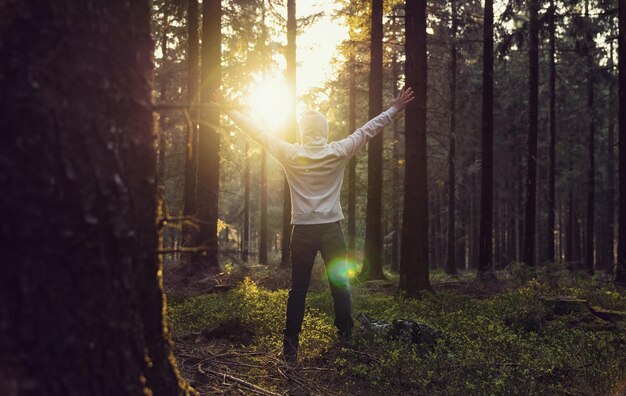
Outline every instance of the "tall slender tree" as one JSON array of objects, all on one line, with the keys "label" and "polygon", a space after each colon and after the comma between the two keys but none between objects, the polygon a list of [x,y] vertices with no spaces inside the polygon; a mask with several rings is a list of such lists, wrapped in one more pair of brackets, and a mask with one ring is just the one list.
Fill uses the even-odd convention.
[{"label": "tall slender tree", "polygon": [[[606,269],[608,273],[612,275],[614,271],[615,261],[614,243],[615,235],[615,195],[614,176],[615,172],[614,167],[614,145],[615,113],[614,115],[615,106],[614,95],[615,95],[614,72],[614,41],[610,40],[609,47],[608,69],[609,69],[608,105],[607,152],[607,156],[606,169],[608,181],[607,182],[607,233],[606,238],[607,258]],[[613,19],[611,19],[611,36],[615,36]]]},{"label": "tall slender tree", "polygon": [[[381,219],[382,213],[382,155],[383,133],[380,133],[368,142],[368,176],[366,222],[366,229],[363,266],[360,276],[362,280],[381,279],[385,278],[382,265],[382,223]],[[383,0],[372,0],[371,5],[370,68],[369,77],[369,119],[374,118],[382,111],[383,55],[382,51],[383,27],[382,19],[383,13]]]},{"label": "tall slender tree", "polygon": [[259,263],[263,265],[268,265],[268,200],[267,177],[267,154],[263,150],[261,153],[261,166],[260,173],[261,171],[260,202],[260,218],[259,241]]},{"label": "tall slender tree", "polygon": [[[196,200],[197,191],[198,147],[198,113],[192,106],[189,110],[189,119],[187,133],[184,189],[183,198],[183,215],[189,218],[195,217],[197,213]],[[188,0],[187,17],[188,46],[187,53],[187,101],[191,106],[197,105],[199,101],[198,85],[199,79],[199,49],[198,0]],[[196,247],[198,242],[198,235],[196,225],[189,220],[182,224],[182,247]],[[199,261],[198,255],[192,253],[183,257],[183,261],[194,262]]]},{"label": "tall slender tree", "polygon": [[241,254],[241,258],[244,263],[247,263],[249,259],[250,239],[250,169],[249,146],[247,138],[244,144],[244,173],[243,177],[244,189],[244,204],[242,216],[243,216],[243,222]]},{"label": "tall slender tree", "polygon": [[[348,166],[348,250],[351,257],[354,256],[355,250],[356,228],[356,158],[354,155],[350,160]],[[352,47],[350,49],[351,53],[349,63],[349,87],[348,91],[349,100],[348,133],[353,133],[356,128],[356,94],[357,96],[356,83],[355,61]]]},{"label": "tall slender tree", "polygon": [[450,61],[450,80],[449,84],[450,96],[449,123],[448,172],[448,224],[447,247],[447,258],[445,272],[452,275],[457,274],[456,263],[456,207],[455,203],[456,187],[455,157],[456,155],[456,118],[457,62],[457,31],[458,27],[457,4],[456,0],[450,0],[451,14],[451,38]]},{"label": "tall slender tree", "polygon": [[[296,14],[296,0],[287,0],[287,38],[286,61],[286,75],[290,99],[290,105],[288,110],[287,141],[291,142],[295,142],[296,138],[295,134],[297,128],[295,116],[296,96],[296,68],[297,70],[296,57],[297,23]],[[283,208],[283,226],[281,252],[281,268],[290,266],[289,249],[291,234],[291,198],[288,183],[285,176],[284,183],[284,190],[283,197],[284,201]]]},{"label": "tall slender tree", "polygon": [[493,159],[493,42],[493,0],[485,0],[484,7],[483,50],[483,69],[482,142],[481,165],[481,206],[479,240],[478,278],[493,278]]},{"label": "tall slender tree", "polygon": [[549,17],[548,21],[549,39],[549,163],[548,186],[548,195],[547,232],[546,260],[552,262],[557,262],[555,252],[555,224],[556,208],[555,185],[555,160],[556,126],[556,96],[555,92],[556,86],[556,65],[555,60],[556,50],[555,27],[556,10],[554,0],[550,0]]},{"label": "tall slender tree", "polygon": [[[260,198],[260,210],[259,249],[258,259],[260,264],[265,265],[269,264],[268,257],[269,240],[268,235],[268,184],[267,165],[268,155],[263,149],[261,152],[261,167],[260,171],[261,175]],[[261,63],[262,77],[265,77],[267,67],[266,63],[269,59],[267,51],[268,31],[265,21],[266,17],[265,8],[265,0],[261,0],[261,34],[259,46],[262,54],[261,59]]]},{"label": "tall slender tree", "polygon": [[618,244],[618,254],[615,281],[620,284],[626,285],[626,6],[624,6],[624,1],[620,1],[619,6],[618,51],[618,98],[619,102],[618,147],[619,162],[618,165],[619,179],[618,184],[619,193]]},{"label": "tall slender tree", "polygon": [[529,18],[529,77],[528,81],[529,91],[529,115],[527,153],[526,203],[525,206],[525,230],[523,262],[530,266],[535,266],[536,262],[535,244],[536,217],[537,151],[538,129],[538,88],[539,84],[538,53],[539,48],[538,31],[538,11],[539,7],[538,0],[528,0]]},{"label": "tall slender tree", "polygon": [[[163,185],[165,178],[166,166],[165,162],[166,144],[165,126],[166,116],[164,113],[159,116],[158,141],[157,179],[159,184]],[[168,12],[163,12],[163,22],[160,40],[161,58],[161,66],[162,70],[167,70],[168,54],[168,33],[169,17]],[[161,77],[159,99],[163,104],[167,101],[168,85],[169,76],[165,75]]]},{"label": "tall slender tree", "polygon": [[[203,110],[199,133],[198,156],[197,210],[199,221],[199,229],[198,242],[202,249],[202,253],[198,258],[199,270],[205,270],[218,266],[218,244],[217,231],[219,187],[219,160],[220,138],[215,128],[219,123],[219,112],[215,109]],[[200,95],[202,105],[210,105],[213,92],[219,88],[220,80],[221,48],[221,5],[220,0],[203,0],[202,29],[202,43],[201,58],[202,72],[201,76],[202,90]]]},{"label": "tall slender tree", "polygon": [[155,217],[157,206],[155,177],[156,161],[152,123],[150,79],[153,47],[149,34],[149,1],[58,0],[54,2],[28,0],[0,6],[0,59],[0,127],[4,138],[0,150],[0,187],[11,194],[0,195],[4,215],[0,236],[4,249],[0,275],[0,321],[0,390],[3,395],[118,395],[137,394],[178,395],[187,393],[186,386],[178,375],[168,338],[157,248]]},{"label": "tall slender tree", "polygon": [[587,98],[588,134],[588,164],[587,187],[587,196],[585,243],[585,253],[584,262],[586,270],[590,274],[594,274],[594,261],[595,245],[594,241],[595,233],[595,121],[594,98],[594,75],[595,71],[593,55],[594,43],[593,37],[591,31],[589,11],[589,0],[585,0],[585,18],[587,22],[587,28],[585,31],[585,47],[587,82]]},{"label": "tall slender tree", "polygon": [[[399,194],[400,190],[401,175],[400,160],[401,153],[400,144],[400,130],[398,116],[393,121],[393,142],[392,165],[392,222],[391,261],[390,270],[397,273],[399,268],[399,245],[400,223],[400,198]],[[399,65],[396,52],[392,56],[392,84],[393,96],[397,97],[399,90],[398,91],[399,73]]]},{"label": "tall slender tree", "polygon": [[405,72],[406,85],[414,88],[415,100],[407,108],[405,116],[405,183],[399,287],[410,296],[418,296],[421,291],[431,289],[429,281],[428,232],[428,201],[426,127],[427,93],[426,2],[419,0],[407,0],[405,7],[405,51],[406,55]]}]

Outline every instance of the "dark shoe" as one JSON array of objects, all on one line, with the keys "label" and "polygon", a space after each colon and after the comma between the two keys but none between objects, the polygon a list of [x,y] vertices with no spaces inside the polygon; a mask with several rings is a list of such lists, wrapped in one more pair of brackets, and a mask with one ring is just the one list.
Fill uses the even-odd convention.
[{"label": "dark shoe", "polygon": [[297,360],[298,338],[294,338],[284,337],[283,340],[283,347],[282,351],[280,355],[287,369],[292,369],[296,367],[298,363]]},{"label": "dark shoe", "polygon": [[289,370],[295,369],[298,365],[297,356],[297,354],[286,354],[283,352],[281,352],[280,357],[286,369]]},{"label": "dark shoe", "polygon": [[347,332],[340,331],[338,334],[338,345],[342,347],[348,348],[352,348],[354,346],[351,331],[347,331]]}]

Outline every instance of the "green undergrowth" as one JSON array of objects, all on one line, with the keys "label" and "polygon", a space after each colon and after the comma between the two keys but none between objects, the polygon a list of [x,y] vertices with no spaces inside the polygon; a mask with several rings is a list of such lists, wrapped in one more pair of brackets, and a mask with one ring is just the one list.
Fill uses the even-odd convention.
[{"label": "green undergrowth", "polygon": [[[543,301],[549,296],[565,296],[588,300],[593,306],[626,312],[626,297],[608,286],[602,287],[585,281],[573,286],[555,288],[533,279],[517,289],[487,298],[471,298],[461,294],[443,293],[425,295],[421,300],[408,299],[359,286],[353,289],[353,311],[355,316],[361,312],[380,320],[409,319],[426,324],[441,331],[444,335],[434,346],[412,345],[366,333],[355,326],[355,349],[342,349],[334,345],[335,330],[332,324],[332,301],[329,292],[309,293],[301,345],[301,356],[304,365],[327,366],[352,383],[366,382],[383,394],[420,394],[437,395],[460,394],[611,394],[623,382],[626,365],[626,346],[624,338],[624,323],[605,321],[587,312],[554,313]],[[261,350],[279,350],[287,296],[287,290],[271,291],[258,286],[247,278],[237,288],[224,294],[197,296],[169,306],[169,321],[175,332],[199,332],[210,336],[223,323],[237,323],[233,331],[245,332],[249,337],[236,340],[245,348]]]}]

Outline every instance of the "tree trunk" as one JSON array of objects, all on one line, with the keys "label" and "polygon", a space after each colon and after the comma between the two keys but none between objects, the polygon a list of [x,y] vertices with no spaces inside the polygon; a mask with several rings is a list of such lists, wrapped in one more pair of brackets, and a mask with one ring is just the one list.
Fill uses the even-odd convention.
[{"label": "tree trunk", "polygon": [[[361,280],[384,279],[382,256],[382,241],[383,243],[381,218],[382,212],[382,156],[383,134],[382,131],[368,142],[368,176],[366,222],[366,229],[363,266],[360,276]],[[383,14],[382,0],[372,0],[371,17],[371,49],[369,84],[369,119],[373,118],[382,112],[383,54],[382,50],[383,28],[382,18]]]},{"label": "tree trunk", "polygon": [[481,195],[478,272],[477,277],[482,278],[494,278],[493,267],[493,0],[485,0],[484,10],[483,57],[483,75],[482,138],[481,171]]},{"label": "tree trunk", "polygon": [[[626,7],[620,6],[619,10],[618,47],[618,72],[619,76],[618,89],[619,106],[618,145],[619,162],[618,167],[619,176],[618,185],[619,193],[618,244],[618,254],[615,281],[621,284],[626,284]],[[620,1],[620,5],[624,3]]]},{"label": "tree trunk", "polygon": [[[401,176],[400,157],[400,134],[398,116],[393,121],[393,147],[392,170],[392,227],[391,260],[390,270],[397,274],[399,267],[399,245],[400,223],[400,180]],[[395,98],[398,94],[399,68],[397,59],[397,55],[394,51],[392,58],[393,94]]]},{"label": "tree trunk", "polygon": [[241,258],[244,263],[248,263],[249,259],[250,243],[250,170],[249,147],[249,143],[246,138],[244,145],[244,197],[243,220],[242,245],[241,254]]},{"label": "tree trunk", "polygon": [[[197,151],[198,145],[198,113],[193,108],[189,110],[189,122],[187,134],[185,173],[183,204],[183,215],[189,217],[196,216],[197,212],[196,199],[198,155]],[[197,105],[199,97],[198,93],[199,71],[199,48],[198,25],[198,0],[188,0],[188,13],[187,17],[188,39],[187,63],[188,65],[187,88],[187,100],[190,105]],[[182,232],[182,247],[196,247],[198,243],[197,225],[187,221],[183,223]],[[184,260],[188,262],[195,262],[199,260],[195,253],[183,255]]]},{"label": "tree trunk", "polygon": [[[354,155],[350,160],[348,166],[348,238],[348,247],[349,255],[353,258],[355,254],[356,222],[356,158]],[[350,135],[356,130],[356,87],[355,62],[353,55],[351,55],[350,63],[349,90],[349,118],[348,122]]]},{"label": "tree trunk", "polygon": [[[296,138],[295,134],[297,128],[295,116],[296,94],[296,43],[297,31],[296,8],[295,0],[287,0],[287,38],[286,61],[286,75],[291,101],[289,112],[286,140],[289,142],[295,142]],[[281,267],[285,268],[290,266],[290,259],[289,248],[291,237],[291,197],[288,182],[285,175],[283,186],[283,233],[281,251]]]},{"label": "tree trunk", "polygon": [[[469,176],[470,180],[469,187],[469,255],[469,268],[474,269],[478,268],[478,235],[477,218],[478,206],[476,202],[476,184],[475,180],[476,178],[474,174]],[[472,164],[474,161],[474,153],[472,153]]]},{"label": "tree trunk", "polygon": [[[613,80],[614,76],[613,71],[614,67],[613,56],[614,48],[611,40],[609,47],[609,59],[608,63],[609,73],[609,87],[608,110],[607,119],[608,117],[608,140],[607,169],[607,176],[608,180],[607,185],[607,233],[606,237],[607,241],[607,258],[606,269],[609,274],[613,275],[615,263],[614,241],[615,237],[615,206],[614,165],[614,137],[615,121],[614,112],[615,108],[614,101],[615,89]],[[614,35],[613,23],[611,23],[611,35]]]},{"label": "tree trunk", "polygon": [[[567,214],[568,212],[565,247],[565,260],[570,271],[575,269],[573,264],[575,260],[574,254],[575,254],[574,238],[575,226],[575,220],[573,198],[573,187],[572,182],[569,183],[568,200],[568,207]],[[572,138],[570,135],[569,140],[569,174],[572,175],[573,165],[573,161],[571,149],[572,145]]]},{"label": "tree trunk", "polygon": [[457,69],[457,48],[456,43],[457,27],[458,23],[457,18],[457,5],[456,0],[452,0],[450,4],[451,8],[451,41],[452,41],[450,54],[451,58],[450,63],[450,102],[449,117],[450,123],[449,128],[448,172],[448,221],[447,244],[447,257],[445,271],[448,274],[453,275],[457,274],[455,253],[456,245],[456,226],[455,222],[456,218],[455,200],[456,190],[455,160],[456,150],[456,91]]},{"label": "tree trunk", "polygon": [[161,286],[161,265],[157,258],[156,201],[156,153],[152,124],[150,79],[153,47],[149,34],[149,1],[28,1],[5,3],[0,9],[0,125],[4,137],[0,150],[0,188],[11,193],[0,195],[0,203],[6,212],[0,230],[3,252],[0,278],[0,348],[0,387],[3,395],[136,395],[141,394],[184,395],[186,386],[176,370],[164,316],[164,295]]},{"label": "tree trunk", "polygon": [[538,0],[529,0],[529,11],[530,17],[529,34],[529,111],[528,142],[526,192],[525,231],[523,261],[530,266],[535,266],[535,244],[536,216],[536,178],[537,164],[536,160],[537,154],[538,114],[538,50],[539,46],[538,37]]},{"label": "tree trunk", "polygon": [[259,263],[263,265],[268,265],[268,202],[267,179],[267,153],[263,150],[261,153],[261,177],[260,218],[259,245]]},{"label": "tree trunk", "polygon": [[523,161],[523,155],[520,148],[516,177],[517,183],[517,203],[516,220],[517,224],[516,233],[517,238],[516,241],[516,262],[522,262],[523,252],[524,223],[523,215],[524,213],[524,184],[523,169],[522,165]]},{"label": "tree trunk", "polygon": [[546,260],[550,262],[556,262],[555,251],[555,216],[556,212],[555,189],[555,153],[556,131],[556,98],[555,94],[556,80],[556,75],[555,54],[556,50],[555,31],[555,7],[554,0],[550,0],[549,37],[549,135],[549,163],[548,186],[547,238],[546,255]]},{"label": "tree trunk", "polygon": [[[200,272],[205,272],[218,266],[218,244],[217,231],[219,187],[219,158],[220,140],[219,135],[213,126],[219,124],[219,113],[216,109],[204,110],[202,115],[203,121],[200,125],[198,152],[198,175],[197,196],[196,200],[199,225],[198,243],[202,250],[194,267],[196,267],[195,276]],[[201,53],[202,73],[202,85],[201,100],[202,104],[209,104],[212,100],[211,95],[220,86],[221,40],[221,4],[219,0],[203,0],[203,6],[202,49]]]},{"label": "tree trunk", "polygon": [[[595,206],[595,133],[594,90],[594,80],[593,49],[593,39],[590,32],[586,31],[587,71],[587,111],[589,122],[588,158],[587,197],[585,242],[585,251],[584,262],[587,272],[592,276],[594,272],[594,258],[595,246],[594,242]],[[585,10],[586,18],[589,19],[589,1],[585,1]]]},{"label": "tree trunk", "polygon": [[[165,129],[164,131],[166,118],[165,113],[159,114],[158,143],[157,177],[158,184],[164,186],[166,168],[165,161],[166,146]],[[163,18],[163,28],[161,35],[160,45],[162,54],[161,61],[161,66],[162,70],[166,70],[168,50],[167,45],[168,13],[165,11]],[[159,99],[161,103],[166,103],[167,99],[166,100],[169,76],[165,75],[161,75]]]},{"label": "tree trunk", "polygon": [[407,108],[405,116],[405,186],[400,271],[400,288],[410,296],[417,296],[423,290],[430,290],[428,252],[428,199],[426,137],[427,84],[426,17],[426,1],[407,0],[405,11],[405,46],[406,56],[405,73],[407,86],[414,87],[415,99]]}]

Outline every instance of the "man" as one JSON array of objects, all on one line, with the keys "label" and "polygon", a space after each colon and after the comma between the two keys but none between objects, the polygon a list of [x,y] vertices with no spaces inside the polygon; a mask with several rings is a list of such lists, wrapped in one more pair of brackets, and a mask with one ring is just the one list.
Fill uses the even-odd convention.
[{"label": "man", "polygon": [[347,249],[340,221],[344,218],[340,203],[340,193],[345,166],[361,147],[390,123],[396,114],[404,109],[414,98],[412,88],[401,90],[391,107],[342,140],[328,143],[328,122],[320,112],[308,110],[298,120],[300,143],[291,144],[262,129],[238,111],[233,110],[228,101],[219,93],[213,99],[220,105],[228,108],[226,113],[245,133],[255,140],[274,158],[283,166],[290,188],[292,208],[291,222],[293,226],[290,249],[292,272],[292,281],[287,304],[286,324],[283,334],[283,345],[282,356],[288,366],[295,366],[300,333],[304,316],[305,301],[315,257],[320,252],[325,264],[334,304],[335,318],[334,324],[338,328],[339,340],[350,341],[353,325],[350,296],[346,266]]}]

